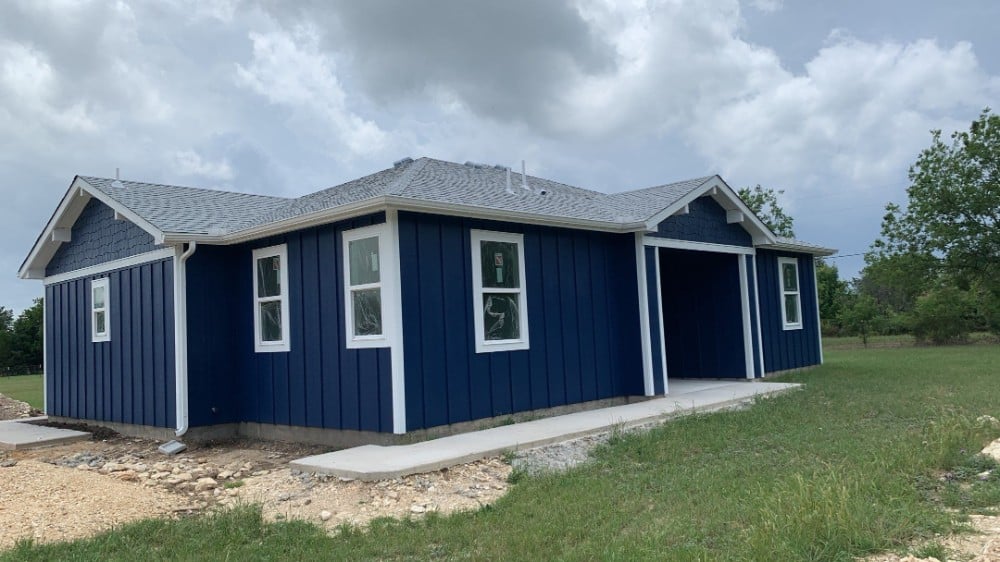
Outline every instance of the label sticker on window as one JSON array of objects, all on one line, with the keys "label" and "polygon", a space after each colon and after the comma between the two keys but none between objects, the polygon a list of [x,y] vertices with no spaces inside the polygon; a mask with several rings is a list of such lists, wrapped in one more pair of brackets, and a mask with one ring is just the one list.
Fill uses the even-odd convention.
[{"label": "label sticker on window", "polygon": [[373,252],[370,255],[371,270],[376,273],[379,269],[379,265],[378,254]]},{"label": "label sticker on window", "polygon": [[273,259],[273,268],[276,272],[280,270],[280,257],[278,256],[274,256]]}]

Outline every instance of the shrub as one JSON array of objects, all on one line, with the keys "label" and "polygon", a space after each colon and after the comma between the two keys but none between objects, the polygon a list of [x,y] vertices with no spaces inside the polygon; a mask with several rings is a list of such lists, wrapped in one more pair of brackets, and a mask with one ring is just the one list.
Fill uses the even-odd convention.
[{"label": "shrub", "polygon": [[911,316],[912,330],[918,342],[940,344],[965,340],[974,325],[974,303],[968,292],[960,290],[954,287],[945,285],[934,289],[919,298]]}]

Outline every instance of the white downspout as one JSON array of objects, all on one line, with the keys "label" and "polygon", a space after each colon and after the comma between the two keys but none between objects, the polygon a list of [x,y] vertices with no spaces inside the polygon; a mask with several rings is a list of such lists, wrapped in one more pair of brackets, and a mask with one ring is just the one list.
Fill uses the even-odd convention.
[{"label": "white downspout", "polygon": [[175,310],[174,320],[175,344],[175,377],[176,427],[175,434],[178,438],[186,434],[189,428],[188,391],[187,317],[186,280],[186,262],[195,252],[198,244],[192,240],[184,253],[179,252],[182,246],[178,246],[174,270],[174,288]]}]

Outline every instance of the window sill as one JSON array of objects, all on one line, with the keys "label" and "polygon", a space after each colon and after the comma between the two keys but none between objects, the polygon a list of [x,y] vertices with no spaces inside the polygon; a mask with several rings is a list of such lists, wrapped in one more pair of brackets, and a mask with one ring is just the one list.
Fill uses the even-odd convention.
[{"label": "window sill", "polygon": [[486,342],[477,342],[476,347],[476,353],[486,353],[512,351],[529,350],[529,342],[522,340],[506,340],[508,341]]}]

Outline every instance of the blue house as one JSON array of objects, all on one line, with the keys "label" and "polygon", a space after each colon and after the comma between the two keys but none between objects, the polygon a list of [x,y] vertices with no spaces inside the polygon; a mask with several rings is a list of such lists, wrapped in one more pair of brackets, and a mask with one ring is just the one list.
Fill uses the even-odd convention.
[{"label": "blue house", "polygon": [[421,158],[400,160],[391,168],[297,199],[76,176],[18,272],[21,278],[44,280],[45,289],[45,406],[50,418],[109,426],[123,433],[163,438],[246,435],[342,445],[391,442],[474,428],[520,412],[552,413],[669,394],[671,378],[753,378],[822,363],[814,259],[834,250],[774,236],[718,175],[616,194],[605,194],[484,165]]}]

